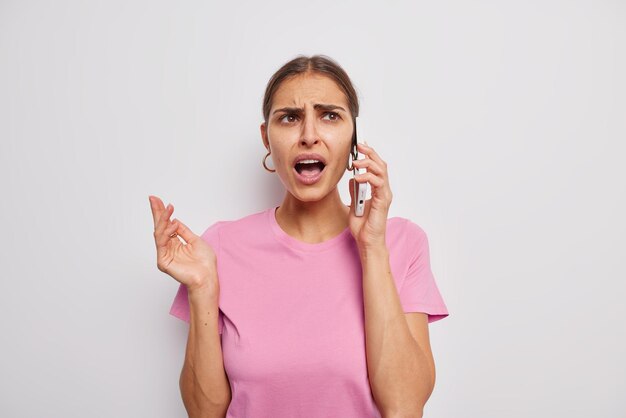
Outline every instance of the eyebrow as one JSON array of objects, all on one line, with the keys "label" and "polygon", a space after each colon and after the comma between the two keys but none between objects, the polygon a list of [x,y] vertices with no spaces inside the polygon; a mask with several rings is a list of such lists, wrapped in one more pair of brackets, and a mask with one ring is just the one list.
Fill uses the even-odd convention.
[{"label": "eyebrow", "polygon": [[[331,104],[314,104],[314,109],[320,109],[330,111],[339,109],[345,112],[344,108],[340,106]],[[276,110],[272,114],[282,111],[292,113],[303,113],[304,109],[296,107],[284,107]]]}]

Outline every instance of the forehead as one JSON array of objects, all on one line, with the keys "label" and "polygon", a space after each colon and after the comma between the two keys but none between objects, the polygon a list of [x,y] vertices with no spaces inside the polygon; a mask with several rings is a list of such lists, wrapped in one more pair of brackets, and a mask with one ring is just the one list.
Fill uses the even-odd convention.
[{"label": "forehead", "polygon": [[274,95],[272,107],[294,106],[300,106],[307,102],[343,105],[347,109],[348,103],[345,95],[337,83],[331,77],[313,73],[301,74],[283,81],[277,90]]}]

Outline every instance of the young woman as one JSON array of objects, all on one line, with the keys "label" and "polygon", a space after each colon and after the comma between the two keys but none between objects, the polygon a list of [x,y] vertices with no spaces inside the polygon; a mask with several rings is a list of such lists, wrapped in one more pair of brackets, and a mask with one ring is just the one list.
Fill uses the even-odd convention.
[{"label": "young woman", "polygon": [[[347,74],[336,62],[325,56],[310,57],[300,56],[285,64],[272,76],[265,91],[261,137],[268,152],[262,162],[266,170],[277,174],[286,191],[282,204],[238,219],[215,222],[199,237],[177,219],[170,220],[174,208],[152,195],[150,199],[155,226],[158,268],[181,283],[169,313],[190,323],[185,360],[180,381],[182,399],[190,417],[209,416],[246,417],[420,417],[435,384],[435,367],[429,341],[428,324],[449,315],[430,268],[428,240],[424,230],[407,218],[387,216],[392,199],[386,163],[374,149],[359,142],[357,150],[368,158],[352,162],[354,123],[359,111],[358,97]],[[366,201],[363,216],[354,216],[353,178],[349,184],[352,203],[345,206],[336,187],[346,170],[351,171],[350,165],[368,170],[355,178],[358,183],[369,182],[372,197]],[[274,169],[266,164],[271,155]]]}]

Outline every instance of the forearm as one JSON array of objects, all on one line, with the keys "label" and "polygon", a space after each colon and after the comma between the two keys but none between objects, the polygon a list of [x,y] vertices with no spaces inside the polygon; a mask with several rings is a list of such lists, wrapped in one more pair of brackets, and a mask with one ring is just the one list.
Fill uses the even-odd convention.
[{"label": "forearm", "polygon": [[423,408],[433,389],[430,366],[425,355],[411,334],[392,276],[387,248],[378,247],[373,249],[360,251],[363,275],[363,286],[367,365],[370,384],[373,396],[383,417],[422,417]]},{"label": "forearm", "polygon": [[215,293],[204,289],[195,291],[189,291],[188,296],[190,311],[190,324],[184,364],[180,380],[180,386],[183,402],[190,418],[224,417],[231,398],[230,385],[224,368],[220,337],[218,329],[218,297]]}]

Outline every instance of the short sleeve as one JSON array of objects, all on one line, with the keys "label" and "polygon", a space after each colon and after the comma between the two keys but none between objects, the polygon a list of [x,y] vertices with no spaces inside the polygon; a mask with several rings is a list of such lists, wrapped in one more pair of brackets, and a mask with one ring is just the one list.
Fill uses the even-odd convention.
[{"label": "short sleeve", "polygon": [[418,225],[407,219],[405,226],[406,232],[404,249],[408,262],[407,272],[400,288],[399,295],[402,307],[404,312],[420,312],[427,313],[429,323],[445,318],[449,315],[447,308],[437,285],[431,269],[429,246],[427,235]]},{"label": "short sleeve", "polygon": [[[187,288],[184,284],[180,284],[170,309],[170,314],[190,324],[190,310],[189,306]],[[218,221],[208,227],[200,237],[202,239],[208,244],[209,244],[219,258],[219,228],[223,221]],[[223,317],[221,311],[218,311],[218,330],[220,334],[222,334],[223,324]]]}]

